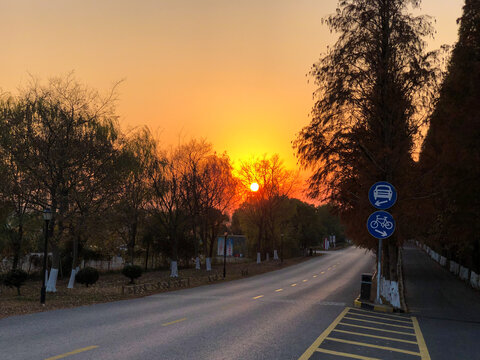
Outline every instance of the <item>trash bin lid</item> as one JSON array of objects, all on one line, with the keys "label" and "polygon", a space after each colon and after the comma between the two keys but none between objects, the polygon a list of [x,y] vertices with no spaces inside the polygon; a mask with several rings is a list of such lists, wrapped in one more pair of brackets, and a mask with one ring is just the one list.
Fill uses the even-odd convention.
[{"label": "trash bin lid", "polygon": [[361,275],[362,282],[371,282],[372,280],[372,274],[366,273],[365,273]]}]

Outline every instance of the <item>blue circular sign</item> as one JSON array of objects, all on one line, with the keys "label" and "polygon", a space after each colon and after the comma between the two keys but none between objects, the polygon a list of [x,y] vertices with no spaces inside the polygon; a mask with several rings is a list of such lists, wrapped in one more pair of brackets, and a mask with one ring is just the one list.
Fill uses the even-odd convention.
[{"label": "blue circular sign", "polygon": [[395,230],[395,222],[392,215],[390,213],[383,211],[376,211],[370,215],[367,221],[367,226],[369,233],[373,236],[378,239],[383,239],[387,238],[391,236]]},{"label": "blue circular sign", "polygon": [[397,199],[397,193],[393,185],[387,182],[377,182],[370,188],[369,193],[369,199],[371,204],[378,209],[383,210],[388,209],[394,205]]}]

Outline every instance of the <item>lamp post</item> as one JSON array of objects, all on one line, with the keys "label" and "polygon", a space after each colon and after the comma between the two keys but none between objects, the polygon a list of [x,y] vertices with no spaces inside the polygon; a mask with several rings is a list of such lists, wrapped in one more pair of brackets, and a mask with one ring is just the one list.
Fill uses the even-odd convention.
[{"label": "lamp post", "polygon": [[41,299],[40,298],[42,306],[43,305],[45,304],[46,290],[46,286],[45,282],[47,265],[47,256],[48,256],[47,252],[48,240],[49,226],[49,222],[52,218],[52,213],[50,208],[45,208],[43,212],[43,216],[45,223],[45,232],[44,253],[42,278]]},{"label": "lamp post", "polygon": [[227,251],[226,250],[227,246],[227,242],[228,232],[225,232],[224,235],[224,257],[223,272],[223,276],[224,280],[226,276],[226,255]]}]

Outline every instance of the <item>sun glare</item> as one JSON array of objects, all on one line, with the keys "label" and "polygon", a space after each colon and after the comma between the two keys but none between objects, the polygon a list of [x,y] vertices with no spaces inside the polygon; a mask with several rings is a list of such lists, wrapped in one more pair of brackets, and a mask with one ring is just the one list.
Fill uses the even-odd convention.
[{"label": "sun glare", "polygon": [[259,190],[259,186],[258,183],[252,183],[250,186],[251,191],[255,192]]}]

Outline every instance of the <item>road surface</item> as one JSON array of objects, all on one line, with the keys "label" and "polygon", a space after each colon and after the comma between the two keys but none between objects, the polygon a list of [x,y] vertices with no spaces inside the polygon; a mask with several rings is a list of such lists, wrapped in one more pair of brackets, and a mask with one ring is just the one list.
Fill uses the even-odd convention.
[{"label": "road surface", "polygon": [[147,359],[298,359],[312,344],[353,301],[360,291],[360,277],[363,272],[371,272],[374,266],[374,256],[364,250],[352,247],[332,252],[288,268],[240,280],[149,296],[143,298],[0,319],[0,358],[4,360],[65,359],[78,360],[93,359],[98,360]]}]

